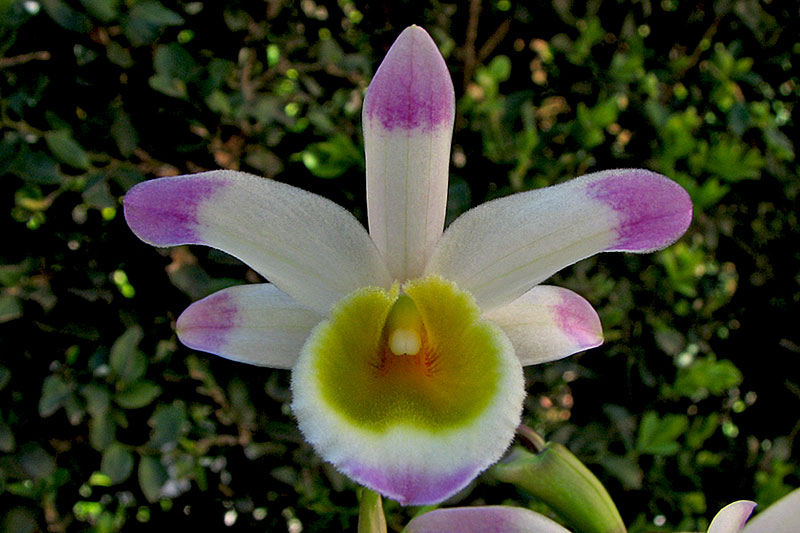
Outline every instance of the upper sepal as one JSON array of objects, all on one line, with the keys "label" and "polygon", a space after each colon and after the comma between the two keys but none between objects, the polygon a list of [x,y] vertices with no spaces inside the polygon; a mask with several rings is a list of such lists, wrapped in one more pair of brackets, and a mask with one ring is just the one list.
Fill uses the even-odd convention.
[{"label": "upper sepal", "polygon": [[405,29],[393,44],[371,82],[364,102],[363,115],[365,120],[378,121],[387,130],[400,129],[409,130],[418,128],[429,129],[444,123],[452,124],[455,106],[454,89],[447,67],[436,45],[428,33],[419,26],[414,25]]}]

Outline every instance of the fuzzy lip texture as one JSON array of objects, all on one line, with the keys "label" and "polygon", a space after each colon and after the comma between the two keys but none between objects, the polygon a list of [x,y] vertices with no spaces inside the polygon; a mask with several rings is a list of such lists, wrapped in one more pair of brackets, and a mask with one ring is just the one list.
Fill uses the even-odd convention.
[{"label": "fuzzy lip texture", "polygon": [[[667,247],[684,233],[692,218],[690,196],[672,180],[645,169],[597,171],[557,185],[499,198],[467,211],[444,231],[450,151],[456,99],[447,67],[432,38],[417,25],[401,32],[377,71],[365,97],[363,117],[369,231],[348,211],[326,199],[289,185],[236,171],[222,170],[150,180],[134,186],[124,198],[124,217],[136,236],[155,246],[198,244],[220,249],[242,260],[270,282],[227,288],[191,304],[177,320],[177,334],[185,345],[239,362],[292,370],[292,409],[302,433],[322,458],[359,483],[406,504],[435,504],[458,492],[505,453],[519,422],[525,393],[521,366],[553,361],[602,344],[602,329],[596,312],[584,298],[564,288],[538,285],[557,271],[593,254],[610,251],[647,252]],[[340,355],[357,345],[365,362],[376,356],[402,359],[383,360],[374,368],[394,370],[392,380],[371,379],[369,367],[351,371]],[[406,291],[423,320],[384,325],[399,291]],[[360,406],[400,385],[406,388],[385,401],[375,415],[347,403],[347,389],[357,385]],[[459,343],[446,333],[459,324],[480,335],[484,344]],[[459,403],[457,381],[467,375],[482,401]],[[441,406],[457,411],[439,420],[433,414]],[[388,345],[384,327],[402,330]],[[429,364],[421,372],[410,358]],[[407,368],[414,376],[397,374]]]}]

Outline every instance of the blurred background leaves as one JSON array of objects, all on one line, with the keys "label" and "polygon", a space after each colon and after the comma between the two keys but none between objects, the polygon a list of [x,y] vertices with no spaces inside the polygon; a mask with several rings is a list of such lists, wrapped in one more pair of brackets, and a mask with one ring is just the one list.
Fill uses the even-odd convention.
[{"label": "blurred background leaves", "polygon": [[[668,175],[690,191],[696,208],[693,226],[678,244],[653,256],[609,255],[586,260],[558,274],[554,281],[584,294],[600,311],[607,345],[567,360],[525,370],[529,383],[525,422],[576,453],[607,486],[631,531],[703,530],[720,506],[747,497],[766,506],[799,485],[797,440],[800,399],[798,315],[800,296],[797,198],[800,187],[795,150],[800,43],[785,23],[799,17],[796,3],[747,0],[704,2],[597,0],[588,3],[497,1],[372,3],[357,1],[0,0],[0,182],[5,243],[0,253],[0,523],[2,531],[131,531],[199,526],[246,531],[325,531],[355,528],[358,502],[352,483],[316,458],[295,427],[289,408],[288,372],[245,367],[181,347],[174,336],[173,323],[186,304],[223,287],[260,280],[249,268],[220,252],[199,248],[153,249],[135,239],[122,220],[120,199],[134,183],[155,177],[216,168],[241,169],[299,186],[338,201],[364,221],[364,167],[359,115],[364,91],[387,48],[406,25],[422,24],[437,41],[453,74],[458,99],[447,221],[486,199],[559,182],[587,172],[616,167],[646,167]],[[458,503],[513,503],[549,512],[530,496],[484,477],[457,497]],[[400,531],[413,511],[385,501],[390,530]]]}]

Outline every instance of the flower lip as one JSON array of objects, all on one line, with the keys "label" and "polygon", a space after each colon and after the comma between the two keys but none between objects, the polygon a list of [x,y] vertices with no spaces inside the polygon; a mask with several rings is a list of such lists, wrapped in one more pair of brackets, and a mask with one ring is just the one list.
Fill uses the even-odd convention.
[{"label": "flower lip", "polygon": [[383,432],[395,425],[408,425],[420,430],[437,431],[467,424],[484,410],[497,390],[504,345],[498,337],[503,335],[493,325],[480,319],[479,311],[470,297],[440,278],[432,277],[408,283],[402,295],[377,289],[358,290],[337,305],[330,319],[314,330],[303,349],[304,356],[314,360],[314,380],[320,388],[321,400],[356,426],[366,431]]},{"label": "flower lip", "polygon": [[[292,373],[293,409],[301,431],[317,452],[354,480],[406,504],[424,504],[442,500],[460,489],[503,454],[512,438],[520,417],[524,388],[521,367],[509,340],[497,326],[483,319],[471,296],[439,277],[430,277],[406,283],[402,297],[397,286],[390,291],[370,287],[353,292],[332,310],[330,318],[317,326],[306,343]],[[388,338],[397,325],[420,336],[418,353],[404,349],[392,350]],[[490,443],[484,435],[493,435]]]}]

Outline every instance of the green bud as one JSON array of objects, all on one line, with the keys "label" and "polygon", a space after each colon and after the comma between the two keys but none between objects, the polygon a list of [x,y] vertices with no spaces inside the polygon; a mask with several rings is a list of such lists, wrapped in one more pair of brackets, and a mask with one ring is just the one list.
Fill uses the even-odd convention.
[{"label": "green bud", "polygon": [[566,448],[559,443],[547,442],[529,428],[522,428],[518,431],[538,452],[532,453],[522,448],[515,448],[507,459],[493,467],[492,474],[499,480],[511,483],[531,494],[545,503],[558,514],[578,533],[626,533],[626,528],[616,507],[605,488],[586,466],[582,463]]}]

